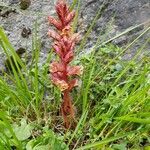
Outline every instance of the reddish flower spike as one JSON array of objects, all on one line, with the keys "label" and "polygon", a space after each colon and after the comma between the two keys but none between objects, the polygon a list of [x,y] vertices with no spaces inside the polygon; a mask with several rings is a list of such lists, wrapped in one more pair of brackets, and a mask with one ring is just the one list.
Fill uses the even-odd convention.
[{"label": "reddish flower spike", "polygon": [[62,105],[61,106],[61,110],[64,122],[66,128],[70,128],[72,124],[70,123],[74,120],[75,122],[75,111],[71,101],[70,92],[74,87],[78,85],[78,81],[79,80],[75,79],[75,75],[81,75],[82,73],[83,67],[79,66],[70,66],[69,63],[73,60],[74,56],[74,50],[75,44],[79,42],[80,37],[78,33],[72,33],[72,30],[71,23],[75,16],[75,12],[69,10],[69,6],[67,4],[65,0],[58,0],[56,4],[56,11],[58,16],[58,20],[50,16],[48,17],[49,23],[55,26],[58,31],[49,30],[48,35],[54,39],[54,45],[53,43],[54,52],[58,55],[60,59],[59,62],[52,62],[50,65],[50,70],[52,82],[62,91],[63,99]]},{"label": "reddish flower spike", "polygon": [[58,21],[52,17],[50,15],[48,18],[50,24],[53,24],[58,30],[62,30],[62,25],[60,21]]},{"label": "reddish flower spike", "polygon": [[54,39],[58,41],[61,39],[61,36],[56,32],[52,30],[49,30],[48,32],[48,36],[53,38]]},{"label": "reddish flower spike", "polygon": [[78,75],[82,75],[83,71],[83,67],[81,66],[68,66],[67,69],[67,75],[69,76],[76,75],[80,76]]},{"label": "reddish flower spike", "polygon": [[63,72],[64,71],[64,67],[61,63],[53,62],[50,64],[50,72],[52,73],[59,72]]}]

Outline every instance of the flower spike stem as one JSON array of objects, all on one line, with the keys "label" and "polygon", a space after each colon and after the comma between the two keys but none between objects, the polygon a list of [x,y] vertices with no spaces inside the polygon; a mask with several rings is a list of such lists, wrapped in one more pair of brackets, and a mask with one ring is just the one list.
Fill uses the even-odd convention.
[{"label": "flower spike stem", "polygon": [[75,76],[78,76],[82,74],[82,66],[73,66],[69,63],[73,60],[74,56],[74,50],[76,43],[78,43],[80,37],[78,33],[72,33],[72,28],[71,24],[75,16],[75,12],[70,10],[68,5],[65,0],[58,0],[55,7],[58,18],[56,19],[50,16],[48,18],[49,23],[55,27],[56,28],[55,32],[54,30],[49,30],[48,32],[48,36],[54,39],[53,47],[54,51],[59,57],[59,61],[53,61],[50,65],[51,81],[52,79],[53,84],[57,86],[61,91],[63,96],[63,99],[61,107],[61,111],[63,118],[65,127],[68,128],[66,129],[71,128],[73,120],[74,122],[75,120],[75,112],[74,107],[72,104],[71,96],[70,93],[72,89],[76,86],[78,86],[78,81]]}]

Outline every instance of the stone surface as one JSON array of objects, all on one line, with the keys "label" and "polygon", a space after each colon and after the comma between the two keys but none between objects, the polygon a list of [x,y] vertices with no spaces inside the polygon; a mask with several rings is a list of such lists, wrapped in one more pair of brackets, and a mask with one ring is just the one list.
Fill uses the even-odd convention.
[{"label": "stone surface", "polygon": [[[85,48],[83,50],[88,49],[93,46],[99,36],[102,42],[122,32],[126,29],[137,24],[139,24],[149,20],[150,18],[150,0],[82,0],[81,3],[81,8],[80,12],[78,30],[80,30],[83,35],[87,30],[98,11],[101,10],[96,23],[94,27],[92,32],[89,37]],[[49,27],[47,20],[47,15],[55,15],[54,5],[56,2],[56,0],[32,0],[30,6],[25,10],[20,9],[20,0],[0,0],[0,5],[3,4],[9,7],[0,7],[0,24],[5,30],[13,46],[17,49],[21,47],[26,49],[30,53],[32,50],[32,37],[34,33],[33,29],[36,21],[39,26],[38,28],[40,40],[42,44],[41,51],[41,62],[45,63],[44,62],[46,57],[50,50],[51,44],[50,38],[48,40],[47,33]],[[150,24],[141,27],[113,41],[116,44],[122,46],[130,42],[141,33],[146,27],[150,26]],[[148,33],[130,50],[129,54],[126,54],[126,58],[132,55],[145,39],[146,39],[150,36]],[[21,34],[24,28],[31,29],[31,34],[28,35],[27,38],[23,38]],[[4,57],[2,53],[2,49],[0,49],[0,65],[0,67],[3,62]]]},{"label": "stone surface", "polygon": [[25,10],[31,5],[31,1],[29,0],[20,0],[20,8],[24,10]]}]

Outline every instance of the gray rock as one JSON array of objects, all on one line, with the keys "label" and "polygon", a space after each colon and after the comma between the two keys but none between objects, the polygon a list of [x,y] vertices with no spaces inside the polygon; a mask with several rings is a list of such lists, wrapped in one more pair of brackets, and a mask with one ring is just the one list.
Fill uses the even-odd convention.
[{"label": "gray rock", "polygon": [[[101,36],[101,42],[106,40],[112,37],[130,27],[144,22],[150,20],[150,0],[85,0],[81,2],[81,8],[79,18],[80,18],[78,28],[82,34],[86,33],[86,32],[92,21],[99,9],[101,10],[97,18],[97,20],[92,32],[88,38],[88,41],[84,49],[90,49],[94,44],[99,36]],[[34,27],[35,21],[37,21],[39,34],[40,39],[42,44],[41,51],[41,62],[44,63],[44,61],[51,48],[51,40],[47,37],[47,33],[49,26],[47,20],[47,15],[54,15],[55,12],[54,7],[56,0],[32,0],[30,6],[27,10],[21,11],[16,10],[16,12],[11,12],[6,16],[8,17],[0,16],[0,20],[1,24],[5,30],[13,46],[17,49],[21,47],[26,48],[28,52],[32,51],[32,35],[27,38],[23,38],[21,35],[22,29],[23,31],[24,26],[30,28],[33,36],[34,34]],[[142,33],[146,26],[143,26],[113,41],[116,45],[117,44],[121,46],[125,45],[130,42],[141,33]],[[146,34],[136,44],[133,49],[132,47],[127,57],[130,57],[143,42],[150,35]],[[19,3],[17,3],[17,0],[13,3],[9,0],[1,0],[4,4],[10,6],[14,8],[19,8]],[[3,58],[1,49],[0,58]],[[0,59],[0,64],[2,63],[2,59]],[[9,9],[11,8],[6,8]]]},{"label": "gray rock", "polygon": [[29,0],[20,0],[20,8],[24,10],[28,8],[31,4],[31,1]]},{"label": "gray rock", "polygon": [[12,4],[16,4],[20,2],[20,0],[9,0],[9,3]]},{"label": "gray rock", "polygon": [[21,34],[23,38],[29,38],[29,36],[31,33],[31,29],[27,27],[24,27],[22,30]]}]

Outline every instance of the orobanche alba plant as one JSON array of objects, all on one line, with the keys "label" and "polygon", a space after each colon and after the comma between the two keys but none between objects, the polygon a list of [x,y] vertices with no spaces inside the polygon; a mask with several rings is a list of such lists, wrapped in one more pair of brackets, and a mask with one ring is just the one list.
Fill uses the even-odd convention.
[{"label": "orobanche alba plant", "polygon": [[83,67],[81,66],[73,66],[72,67],[71,62],[74,58],[74,50],[75,46],[79,41],[80,37],[78,33],[72,33],[72,22],[75,16],[75,11],[71,11],[68,5],[65,0],[58,0],[55,7],[56,11],[58,17],[56,19],[50,16],[48,18],[49,23],[53,25],[56,29],[54,32],[54,30],[50,30],[48,31],[48,35],[54,39],[53,47],[54,51],[59,57],[59,61],[53,61],[50,65],[51,81],[52,79],[53,84],[57,86],[61,91],[63,96],[63,99],[61,107],[61,111],[63,118],[66,129],[71,127],[71,123],[75,120],[75,112],[74,107],[72,103],[72,99],[70,93],[72,89],[76,86],[78,86],[78,81],[76,77],[82,74]]}]

